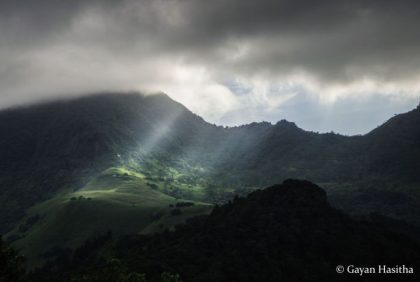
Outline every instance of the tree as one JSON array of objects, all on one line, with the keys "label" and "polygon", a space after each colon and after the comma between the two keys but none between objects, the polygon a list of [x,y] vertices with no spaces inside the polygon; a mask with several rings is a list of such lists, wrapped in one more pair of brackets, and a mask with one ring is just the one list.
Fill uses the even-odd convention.
[{"label": "tree", "polygon": [[0,282],[13,281],[23,281],[24,279],[25,271],[23,263],[24,263],[24,258],[17,253],[14,249],[4,243],[0,236]]},{"label": "tree", "polygon": [[182,282],[181,278],[180,278],[179,274],[174,274],[167,272],[163,272],[161,275],[161,282]]}]

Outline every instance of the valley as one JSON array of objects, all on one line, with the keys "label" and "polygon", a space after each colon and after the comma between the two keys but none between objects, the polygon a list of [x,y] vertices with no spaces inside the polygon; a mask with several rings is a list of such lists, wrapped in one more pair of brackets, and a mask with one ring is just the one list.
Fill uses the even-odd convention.
[{"label": "valley", "polygon": [[147,96],[137,93],[104,93],[90,96],[11,109],[0,112],[1,155],[0,186],[0,230],[5,240],[26,256],[28,267],[33,268],[72,252],[87,240],[109,233],[116,238],[131,234],[151,234],[165,232],[195,216],[209,214],[215,205],[226,205],[237,196],[245,196],[253,191],[293,178],[306,179],[318,184],[325,190],[332,205],[356,217],[369,217],[372,213],[415,224],[420,224],[420,179],[416,169],[420,166],[420,108],[397,115],[368,134],[361,136],[345,136],[333,133],[318,133],[302,130],[295,123],[282,120],[275,124],[264,122],[229,128],[210,124],[164,94]]}]

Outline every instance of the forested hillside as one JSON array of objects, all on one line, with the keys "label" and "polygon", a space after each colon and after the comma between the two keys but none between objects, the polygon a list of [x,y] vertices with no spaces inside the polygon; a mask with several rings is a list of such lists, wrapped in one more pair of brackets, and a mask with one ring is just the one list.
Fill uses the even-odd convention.
[{"label": "forested hillside", "polygon": [[[420,246],[417,235],[411,237],[402,229],[397,232],[390,227],[390,221],[384,219],[383,224],[373,221],[355,220],[328,205],[326,194],[320,187],[307,181],[287,180],[283,184],[256,191],[243,198],[235,198],[233,202],[214,209],[210,215],[191,219],[184,225],[178,226],[175,232],[166,232],[152,236],[134,236],[123,238],[117,242],[108,237],[102,237],[88,243],[76,251],[72,259],[54,261],[33,276],[43,279],[49,278],[53,281],[66,281],[71,278],[80,281],[102,281],[108,277],[114,277],[114,281],[141,274],[151,281],[158,281],[162,273],[178,274],[183,281],[284,281],[354,281],[361,278],[359,274],[337,273],[336,268],[339,264],[346,266],[355,264],[375,267],[379,265],[415,267],[419,265]],[[413,274],[374,275],[365,274],[362,278],[368,281],[392,281],[398,275],[400,281],[418,281],[418,272]]]},{"label": "forested hillside", "polygon": [[[224,204],[236,195],[245,195],[254,190],[278,183],[290,177],[314,181],[326,190],[333,205],[354,215],[367,215],[373,212],[418,224],[420,220],[420,181],[417,169],[420,165],[420,108],[394,117],[368,134],[361,136],[344,136],[333,133],[321,134],[302,130],[294,123],[282,120],[275,124],[264,122],[228,128],[210,124],[164,94],[146,96],[136,93],[108,93],[5,110],[0,112],[0,214],[0,231],[6,239],[32,256],[50,251],[52,241],[62,248],[73,247],[84,240],[108,229],[120,234],[134,232],[114,224],[116,217],[108,217],[98,226],[94,224],[77,235],[78,240],[72,241],[65,237],[47,241],[45,230],[59,229],[59,219],[50,214],[64,215],[76,205],[100,214],[113,210],[133,216],[142,210],[141,200],[143,193],[154,196],[147,200],[150,214],[160,214],[162,218],[150,216],[137,225],[136,232],[150,232],[168,227],[191,216],[208,212],[210,206],[205,204]],[[170,204],[175,205],[177,201],[196,203],[197,209],[185,209],[181,219],[170,216]],[[79,217],[69,216],[69,226],[78,226]],[[35,238],[40,243],[37,251],[28,245]],[[81,197],[92,200],[74,202],[70,199]]]}]

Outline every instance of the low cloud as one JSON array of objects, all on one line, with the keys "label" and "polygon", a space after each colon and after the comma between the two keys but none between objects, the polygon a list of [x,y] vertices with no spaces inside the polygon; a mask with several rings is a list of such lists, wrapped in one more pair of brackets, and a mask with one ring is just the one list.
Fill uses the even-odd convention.
[{"label": "low cloud", "polygon": [[[376,99],[385,101],[383,105],[393,105],[392,110],[406,110],[420,95],[420,33],[420,4],[416,1],[351,1],[333,0],[311,1],[307,0],[257,1],[244,0],[214,1],[172,0],[144,1],[125,0],[119,1],[81,0],[67,1],[50,0],[32,1],[0,1],[0,108],[49,98],[112,90],[136,90],[150,92],[165,92],[211,122],[233,125],[251,121],[250,116],[256,120],[299,119],[289,107],[297,107],[294,111],[299,112],[302,103],[291,103],[291,101],[305,101],[315,110],[313,120],[325,118],[324,109],[339,108],[343,102],[362,110],[361,118],[369,119],[369,109],[374,108]],[[341,123],[327,122],[331,130],[347,132],[352,120]],[[318,129],[315,123],[308,123],[308,129]],[[364,128],[353,126],[359,132],[368,130],[368,125]],[[342,108],[350,114],[349,108]]]}]

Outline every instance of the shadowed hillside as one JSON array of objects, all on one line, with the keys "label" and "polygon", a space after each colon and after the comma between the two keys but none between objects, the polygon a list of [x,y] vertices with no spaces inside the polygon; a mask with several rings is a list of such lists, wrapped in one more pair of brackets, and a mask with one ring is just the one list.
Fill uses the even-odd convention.
[{"label": "shadowed hillside", "polygon": [[[167,152],[175,154],[187,147],[190,138],[185,138],[178,142],[180,136],[190,136],[187,131],[204,127],[213,128],[179,104],[169,99],[166,95],[142,96],[137,94],[115,95],[109,94],[19,108],[0,112],[0,204],[0,234],[10,228],[24,214],[25,209],[40,201],[50,198],[55,192],[66,187],[72,189],[83,186],[91,176],[107,168],[120,163],[133,151],[138,151],[138,144],[142,144],[142,151],[153,149],[163,156],[167,156]],[[170,125],[167,132],[161,132],[169,123],[176,123],[176,134],[169,134],[173,129]]]},{"label": "shadowed hillside", "polygon": [[333,205],[354,214],[367,214],[374,212],[416,223],[420,222],[420,196],[418,188],[420,181],[416,168],[420,166],[420,109],[396,116],[367,135],[350,137],[331,133],[321,134],[304,131],[291,122],[283,120],[273,125],[265,122],[229,128],[212,125],[163,94],[148,96],[133,93],[129,94],[103,94],[0,111],[0,233],[4,233],[25,224],[33,215],[29,208],[64,194],[73,193],[85,186],[107,169],[118,168],[143,175],[146,186],[177,199],[223,204],[236,194],[244,195],[256,189],[279,183],[289,177],[306,179],[316,182],[326,189]]},{"label": "shadowed hillside", "polygon": [[[417,241],[389,230],[386,226],[369,221],[357,221],[330,206],[324,191],[316,185],[307,181],[287,180],[283,184],[256,191],[244,198],[237,198],[232,202],[214,209],[210,215],[191,219],[184,225],[178,226],[175,232],[167,232],[152,236],[134,236],[120,240],[116,245],[105,242],[78,250],[72,262],[65,263],[54,272],[49,267],[38,273],[39,277],[51,277],[53,281],[71,278],[99,281],[111,272],[114,278],[129,273],[143,273],[153,281],[163,272],[179,273],[183,281],[345,281],[355,281],[362,278],[356,274],[337,274],[336,265],[353,265],[377,267],[379,265],[418,267],[420,260],[420,246]],[[364,278],[370,281],[393,281],[397,275],[400,281],[417,281],[419,275],[415,273],[411,274],[373,275],[365,274]],[[108,268],[111,257],[114,262],[118,261],[120,267]],[[100,249],[108,250],[106,256]]]}]

